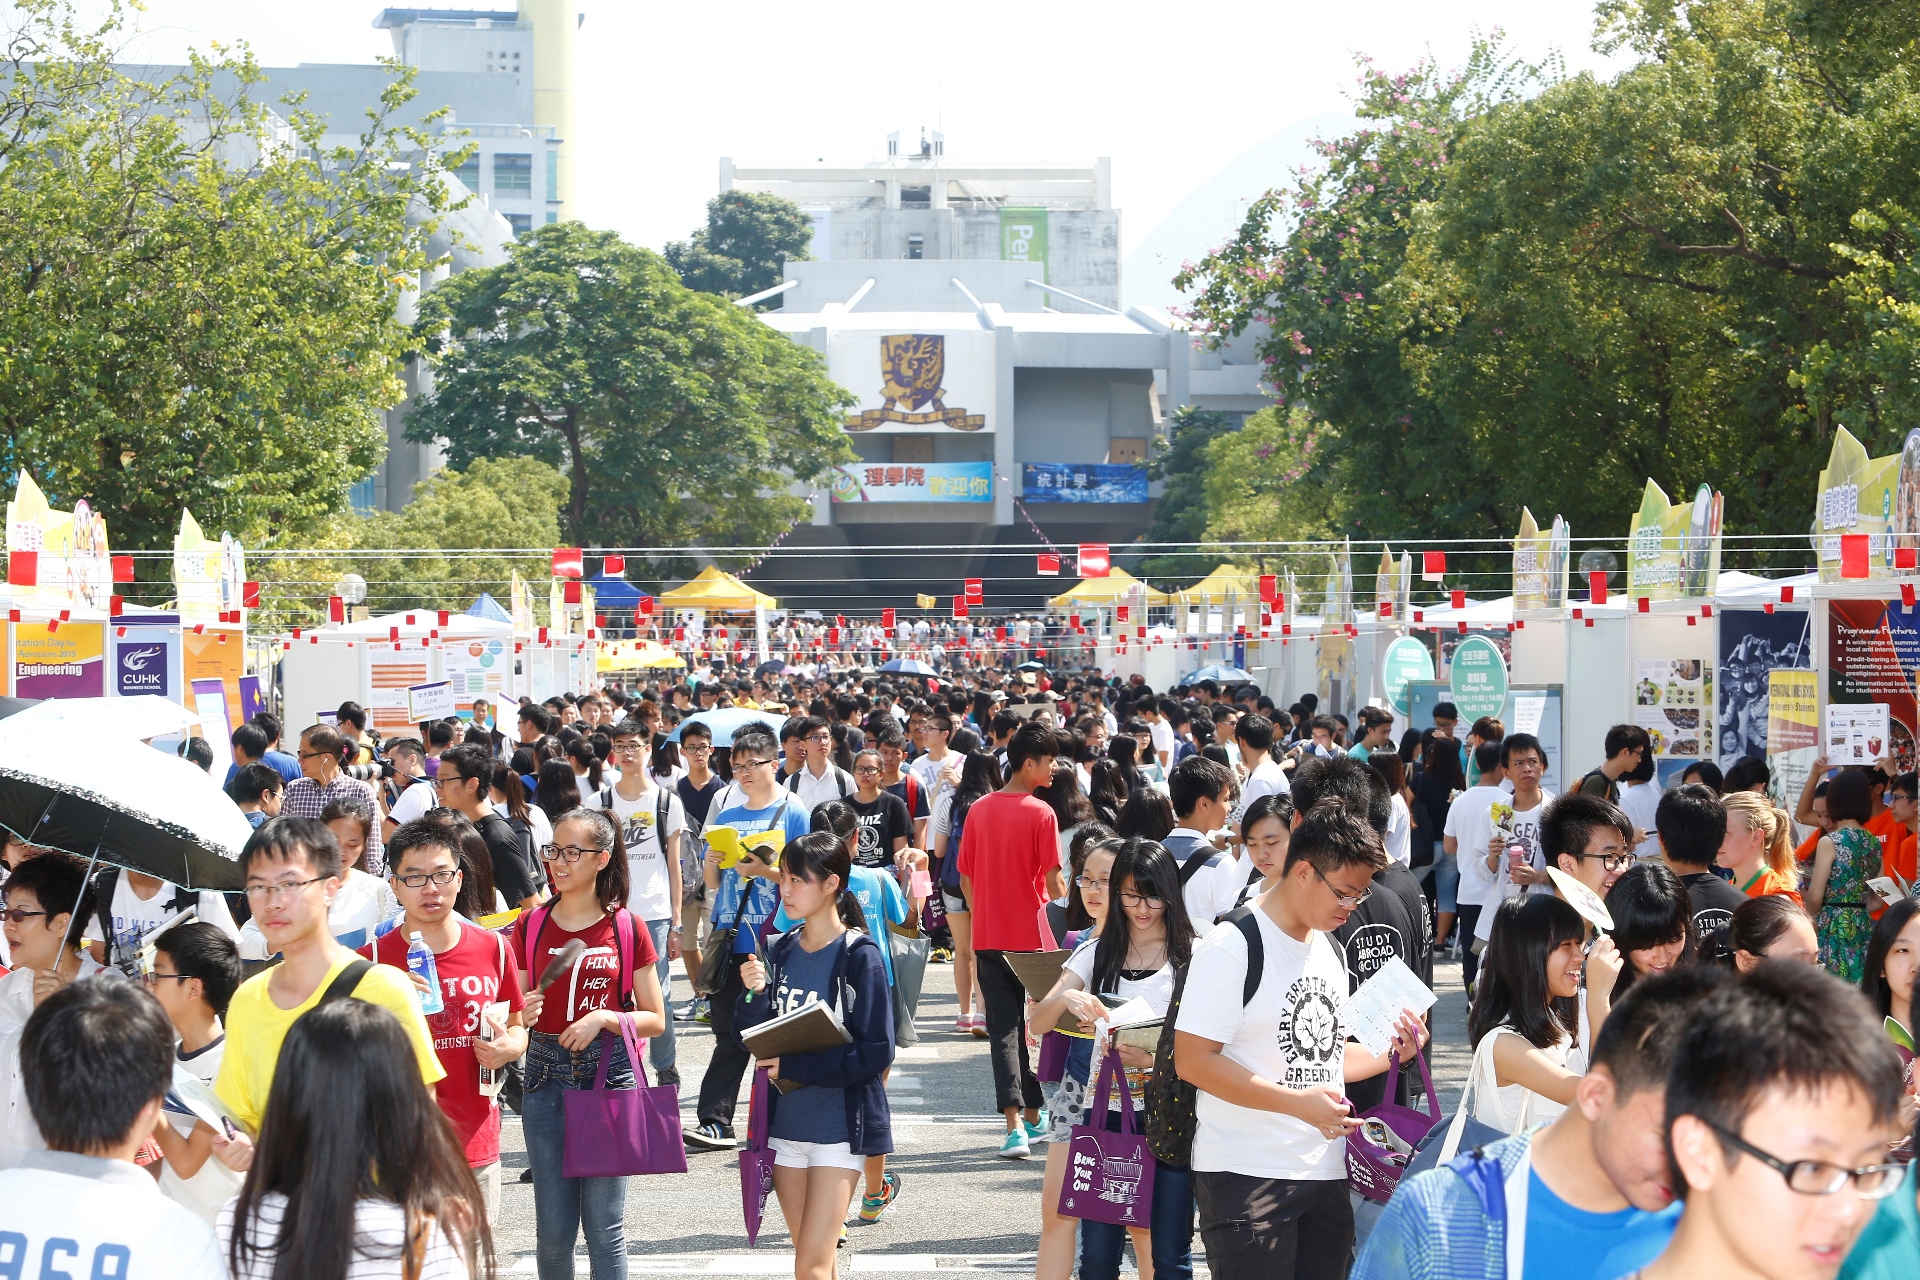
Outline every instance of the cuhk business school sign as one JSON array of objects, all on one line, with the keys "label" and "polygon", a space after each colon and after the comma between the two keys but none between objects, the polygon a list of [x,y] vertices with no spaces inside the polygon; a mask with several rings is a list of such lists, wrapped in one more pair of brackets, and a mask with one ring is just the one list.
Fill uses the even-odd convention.
[{"label": "cuhk business school sign", "polygon": [[113,696],[134,696],[150,694],[176,700],[182,687],[180,674],[181,664],[180,634],[177,626],[125,626],[114,628],[110,692]]}]

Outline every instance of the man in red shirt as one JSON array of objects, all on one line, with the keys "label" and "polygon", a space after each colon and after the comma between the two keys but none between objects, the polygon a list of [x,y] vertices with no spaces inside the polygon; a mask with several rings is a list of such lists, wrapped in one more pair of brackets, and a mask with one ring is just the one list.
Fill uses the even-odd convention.
[{"label": "man in red shirt", "polygon": [[1047,726],[1029,721],[1012,733],[1007,753],[1008,780],[1001,790],[979,798],[965,812],[958,858],[963,894],[972,907],[977,982],[985,1008],[997,1102],[1007,1118],[1007,1134],[999,1153],[1010,1160],[1031,1155],[1031,1140],[1039,1134],[1040,1089],[1030,1065],[1024,1025],[1025,989],[1002,953],[1041,950],[1038,915],[1048,901],[1066,896],[1060,865],[1057,822],[1052,808],[1031,793],[1052,780],[1057,735]]},{"label": "man in red shirt", "polygon": [[[502,1069],[525,1052],[528,1036],[521,1019],[524,999],[518,964],[504,937],[465,920],[453,910],[464,880],[451,831],[435,823],[420,820],[397,828],[387,846],[390,883],[405,915],[398,924],[359,952],[368,959],[405,970],[410,939],[417,932],[432,951],[444,1008],[425,1016],[436,1056],[447,1075],[435,1086],[436,1098],[466,1148],[467,1158],[486,1196],[490,1221],[497,1217],[500,1198],[500,1118],[496,1085],[488,1092],[481,1091],[480,1068]],[[414,974],[414,982],[425,994],[425,980]],[[489,1027],[491,1039],[479,1038],[482,1025]]]}]

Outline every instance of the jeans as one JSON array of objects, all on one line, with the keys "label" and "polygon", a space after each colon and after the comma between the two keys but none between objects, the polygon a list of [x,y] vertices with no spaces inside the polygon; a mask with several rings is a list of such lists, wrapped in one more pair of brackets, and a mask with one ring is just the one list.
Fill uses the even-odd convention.
[{"label": "jeans", "polygon": [[1007,1108],[1038,1109],[1042,1101],[1038,1082],[1032,1069],[1025,1034],[1025,989],[1000,950],[977,951],[976,979],[985,1012],[996,1097],[995,1108],[1004,1112]]},{"label": "jeans", "polygon": [[622,1041],[601,1039],[593,1048],[573,1055],[548,1034],[533,1032],[526,1057],[522,1120],[523,1133],[534,1181],[538,1280],[572,1280],[575,1274],[575,1244],[584,1233],[593,1280],[624,1280],[628,1273],[624,1223],[627,1178],[568,1178],[562,1174],[565,1146],[565,1092],[592,1088],[602,1047],[611,1053],[607,1082],[610,1087],[632,1088],[636,1081]]},{"label": "jeans", "polygon": [[[1195,1209],[1194,1174],[1187,1168],[1165,1164],[1156,1158],[1150,1217],[1152,1268],[1155,1280],[1191,1280]],[[1126,1231],[1125,1227],[1082,1219],[1080,1226],[1080,1280],[1118,1280]],[[1117,1130],[1117,1123],[1110,1119],[1108,1127]]]},{"label": "jeans", "polygon": [[738,970],[739,956],[727,966],[725,983],[710,996],[710,1013],[714,1047],[700,1087],[696,1119],[701,1126],[716,1122],[730,1133],[739,1090],[752,1059],[734,1031],[735,1003],[744,990]]},{"label": "jeans", "polygon": [[[658,957],[656,967],[662,993],[663,1005],[669,1005],[668,995],[671,989],[671,963],[668,958],[667,939],[672,923],[671,919],[647,920],[646,925]],[[671,1010],[669,1007],[663,1032],[650,1041],[647,1056],[656,1075],[675,1066],[676,1058],[675,1027]]]},{"label": "jeans", "polygon": [[[1440,842],[1436,842],[1432,862],[1429,867],[1421,868],[1417,874],[1423,879],[1432,878],[1437,909],[1442,912],[1457,913],[1456,891],[1460,876],[1456,854],[1447,853]],[[1436,944],[1445,940],[1436,939]]]},{"label": "jeans", "polygon": [[1462,943],[1462,976],[1466,989],[1472,993],[1480,959],[1474,950],[1474,934],[1483,905],[1479,904],[1459,903],[1457,915]]}]

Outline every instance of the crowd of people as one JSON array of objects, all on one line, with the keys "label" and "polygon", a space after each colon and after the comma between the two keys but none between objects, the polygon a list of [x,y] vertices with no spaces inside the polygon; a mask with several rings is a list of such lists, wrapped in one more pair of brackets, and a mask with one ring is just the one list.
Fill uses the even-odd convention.
[{"label": "crowd of people", "polygon": [[[958,663],[931,680],[842,667],[728,672],[526,703],[504,724],[492,704],[382,740],[353,702],[282,750],[282,723],[265,712],[233,731],[226,791],[256,829],[242,855],[243,893],[196,892],[8,838],[0,990],[0,1275],[432,1278],[495,1275],[503,1105],[520,1114],[541,1278],[625,1276],[631,1178],[763,1137],[800,1280],[831,1277],[849,1226],[903,1211],[886,1086],[897,1048],[925,1028],[898,968],[917,954],[953,966],[956,1037],[983,1042],[1000,1159],[1044,1158],[1035,1268],[1043,1280],[1118,1277],[1129,1247],[1141,1277],[1191,1276],[1196,1238],[1217,1280],[1259,1277],[1920,1277],[1912,1054],[1920,904],[1912,895],[1920,789],[1912,773],[1818,765],[1789,815],[1760,759],[1659,782],[1645,731],[1620,725],[1591,747],[1592,767],[1556,796],[1546,744],[1443,703],[1420,731],[1375,706],[1331,715],[1309,694],[1283,709],[1251,685],[1152,690],[1140,678]],[[675,1033],[701,1023],[713,1038],[689,1123],[633,1168],[581,1146],[587,1093],[682,1089]],[[1346,1003],[1371,978],[1425,984],[1456,960],[1468,999],[1466,1092],[1428,1098],[1431,1013],[1396,1003],[1380,1040],[1363,1044]],[[1076,1134],[1127,1131],[1139,1116],[1153,1185],[1129,1215],[1084,1212],[1067,1151]],[[838,1047],[755,1055],[761,1027],[820,1005],[841,1030]],[[1361,1142],[1391,1171],[1391,1195],[1362,1193],[1352,1159]],[[700,711],[749,710],[718,741]],[[671,1003],[676,960],[693,995]]]}]

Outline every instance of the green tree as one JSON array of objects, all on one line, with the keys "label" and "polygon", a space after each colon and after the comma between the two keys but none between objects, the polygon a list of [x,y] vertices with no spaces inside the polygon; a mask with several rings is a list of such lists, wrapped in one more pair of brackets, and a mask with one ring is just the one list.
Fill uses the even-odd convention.
[{"label": "green tree", "polygon": [[818,480],[832,464],[854,458],[840,423],[852,397],[827,378],[822,358],[727,301],[686,288],[659,256],[570,221],[540,228],[511,246],[508,263],[455,276],[423,299],[417,330],[436,372],[434,387],[408,417],[413,440],[443,439],[456,469],[485,457],[529,454],[561,468],[570,481],[562,526],[571,540],[616,546],[763,545],[804,515],[807,499],[789,490]]},{"label": "green tree", "polygon": [[689,241],[670,242],[665,248],[665,258],[688,288],[738,299],[780,283],[786,261],[809,261],[814,223],[795,203],[774,195],[735,190],[717,195],[707,203],[707,227],[695,231]]},{"label": "green tree", "polygon": [[[1234,430],[1233,421],[1222,413],[1185,405],[1175,410],[1169,423],[1166,446],[1153,454],[1147,465],[1149,478],[1162,482],[1162,496],[1157,500],[1145,541],[1150,544],[1199,543],[1207,536],[1208,512],[1206,489],[1208,447],[1215,439]],[[1159,550],[1142,561],[1143,573],[1181,588],[1201,579],[1217,565],[1219,558],[1196,551]]]},{"label": "green tree", "polygon": [[[1203,535],[1208,542],[1293,542],[1335,539],[1345,524],[1345,492],[1329,483],[1315,463],[1334,441],[1332,432],[1298,405],[1286,410],[1274,406],[1251,415],[1240,430],[1216,436],[1206,446],[1203,488],[1207,518]],[[1284,553],[1276,556],[1253,556],[1252,561],[1265,573],[1288,564]]]},{"label": "green tree", "polygon": [[308,535],[346,508],[346,490],[379,463],[385,440],[376,412],[400,401],[399,361],[410,339],[394,317],[395,296],[429,266],[425,239],[446,204],[435,115],[414,129],[395,126],[392,115],[413,96],[411,71],[398,67],[354,146],[322,147],[322,123],[295,105],[278,117],[248,95],[262,77],[245,50],[195,57],[182,69],[135,78],[115,68],[112,43],[125,35],[118,6],[89,26],[62,0],[24,0],[11,8],[0,86],[0,468],[29,470],[57,504],[84,497],[109,514],[111,534],[123,546],[166,547],[186,506],[211,529],[230,529],[253,545]]}]

